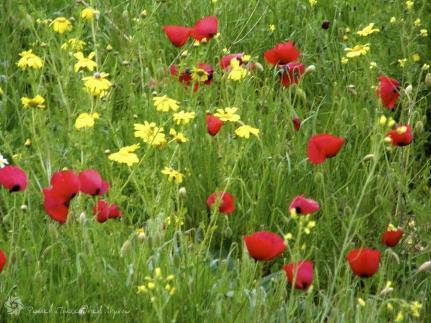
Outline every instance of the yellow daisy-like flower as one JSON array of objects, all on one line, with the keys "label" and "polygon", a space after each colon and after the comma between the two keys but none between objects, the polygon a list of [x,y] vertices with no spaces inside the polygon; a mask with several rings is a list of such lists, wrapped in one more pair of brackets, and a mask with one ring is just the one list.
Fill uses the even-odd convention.
[{"label": "yellow daisy-like flower", "polygon": [[181,112],[174,113],[173,116],[174,122],[178,125],[185,125],[195,118],[195,112],[191,112],[179,111]]},{"label": "yellow daisy-like flower", "polygon": [[77,38],[71,38],[66,42],[62,44],[61,48],[65,50],[80,51],[83,49],[86,44],[87,43]]},{"label": "yellow daisy-like flower", "polygon": [[181,132],[177,132],[175,129],[171,128],[169,132],[169,133],[173,138],[172,140],[177,142],[178,143],[185,143],[189,141],[187,137]]},{"label": "yellow daisy-like flower", "polygon": [[241,80],[247,76],[249,72],[244,68],[241,66],[239,60],[235,58],[233,58],[230,62],[231,71],[230,72],[228,75],[228,79],[237,81]]},{"label": "yellow daisy-like flower", "polygon": [[99,119],[100,115],[97,113],[91,113],[93,114],[85,113],[81,113],[77,118],[75,122],[75,127],[78,131],[79,130],[83,128],[90,128],[94,127],[95,121],[97,119]]},{"label": "yellow daisy-like flower", "polygon": [[83,19],[88,20],[92,20],[100,14],[100,12],[99,11],[94,9],[90,7],[83,9],[80,14],[80,17]]},{"label": "yellow daisy-like flower", "polygon": [[191,72],[191,76],[194,81],[201,82],[205,82],[208,80],[209,76],[208,72],[201,68],[195,67],[194,67]]},{"label": "yellow daisy-like flower", "polygon": [[362,45],[358,44],[360,45],[357,45],[352,48],[345,48],[346,53],[347,51],[346,57],[348,58],[352,58],[357,57],[362,55],[366,55],[369,52],[370,48],[370,44],[366,44]]},{"label": "yellow daisy-like flower", "polygon": [[144,124],[134,124],[134,128],[135,132],[134,133],[135,137],[142,139],[146,143],[153,146],[158,148],[162,148],[167,142],[166,137],[164,133],[164,129],[161,127],[157,127],[157,125],[153,122],[150,123],[144,120]]},{"label": "yellow daisy-like flower", "polygon": [[50,26],[52,26],[53,30],[58,33],[62,34],[64,33],[72,30],[72,25],[71,21],[64,17],[58,17],[51,22]]},{"label": "yellow daisy-like flower", "polygon": [[89,57],[85,57],[82,52],[78,52],[74,54],[74,56],[78,61],[74,66],[74,71],[78,73],[80,69],[86,69],[90,71],[94,71],[96,69],[97,65],[97,64],[93,59],[95,56],[95,52],[91,52],[88,56]]},{"label": "yellow daisy-like flower", "polygon": [[165,167],[161,172],[163,174],[168,176],[168,180],[170,181],[174,181],[175,183],[180,184],[183,182],[184,176],[183,174],[178,171],[174,169],[169,167]]},{"label": "yellow daisy-like flower", "polygon": [[41,109],[45,109],[46,107],[45,103],[44,105],[45,100],[41,95],[37,95],[33,98],[23,97],[21,98],[21,102],[24,108],[29,108],[36,107]]},{"label": "yellow daisy-like flower", "polygon": [[41,58],[32,52],[31,48],[30,50],[21,52],[19,55],[21,57],[17,63],[17,65],[20,69],[25,70],[29,68],[39,69],[43,67],[43,62]]},{"label": "yellow daisy-like flower", "polygon": [[97,72],[92,76],[83,78],[84,83],[84,87],[88,93],[95,97],[104,97],[107,93],[108,90],[112,87],[112,83],[107,79],[106,78],[110,75],[107,73],[101,73]]},{"label": "yellow daisy-like flower", "polygon": [[370,24],[361,30],[357,32],[357,34],[364,37],[376,32],[377,32],[381,31],[377,28],[372,28],[374,27],[374,23],[370,23]]},{"label": "yellow daisy-like flower", "polygon": [[153,99],[154,107],[155,105],[157,111],[165,112],[169,112],[171,110],[176,112],[179,108],[179,102],[164,95],[165,96],[158,97],[154,97]]},{"label": "yellow daisy-like flower", "polygon": [[118,152],[110,154],[108,157],[108,159],[118,163],[122,163],[126,164],[130,166],[139,162],[139,159],[135,153],[134,152],[141,146],[138,144],[134,144],[134,145],[122,147]]},{"label": "yellow daisy-like flower", "polygon": [[236,111],[239,110],[235,107],[228,107],[224,109],[217,109],[217,111],[214,115],[222,121],[227,122],[236,122],[240,120],[240,115],[236,114]]},{"label": "yellow daisy-like flower", "polygon": [[252,126],[247,125],[243,125],[241,126],[235,130],[235,134],[239,137],[247,139],[251,137],[250,136],[251,134],[257,137],[259,137],[259,129],[251,127]]},{"label": "yellow daisy-like flower", "polygon": [[414,5],[414,1],[409,1],[411,0],[405,2],[406,8],[407,10],[411,10],[412,9]]}]

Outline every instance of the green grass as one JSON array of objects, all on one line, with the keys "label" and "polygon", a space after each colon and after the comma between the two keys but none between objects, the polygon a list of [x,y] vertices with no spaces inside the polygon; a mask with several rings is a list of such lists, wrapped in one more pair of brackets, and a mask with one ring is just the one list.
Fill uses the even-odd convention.
[{"label": "green grass", "polygon": [[[426,322],[431,321],[431,274],[415,272],[419,265],[431,258],[429,134],[430,87],[426,85],[422,64],[431,64],[431,38],[418,36],[420,28],[430,29],[431,4],[417,0],[411,10],[406,10],[405,1],[320,0],[313,9],[306,0],[276,1],[190,1],[89,1],[102,13],[93,26],[78,16],[84,6],[73,1],[49,0],[19,1],[5,0],[0,3],[0,86],[4,93],[0,100],[0,153],[27,171],[30,183],[26,191],[12,194],[0,189],[0,248],[7,254],[8,264],[0,275],[0,305],[17,295],[25,306],[18,316],[8,314],[5,305],[0,308],[0,322],[297,322],[389,322],[402,313],[405,321]],[[125,216],[119,221],[95,222],[91,213],[95,199],[81,194],[72,201],[67,224],[59,226],[44,213],[42,188],[47,187],[52,173],[65,167],[77,170],[95,168],[112,184],[106,199],[119,205]],[[133,136],[133,124],[148,121],[163,125],[167,134],[174,125],[171,114],[157,112],[151,100],[155,93],[179,100],[183,109],[196,112],[196,119],[183,129],[190,141],[182,146],[171,142],[162,150],[152,148]],[[82,74],[72,71],[77,60],[60,46],[72,36],[86,41],[85,54],[97,49],[99,70],[110,74],[114,87],[104,100],[95,100],[83,90]],[[295,41],[305,65],[316,65],[316,72],[305,75],[298,86],[281,88],[276,73],[263,59],[264,51],[287,39]],[[218,16],[220,37],[195,48],[190,40],[181,50],[171,46],[161,27],[168,24],[193,24],[198,18],[213,14]],[[262,230],[294,235],[283,255],[270,263],[252,261],[243,244],[243,235]],[[226,124],[215,138],[206,134],[205,112],[236,105],[244,123],[260,128],[260,138],[240,139],[234,137],[235,125]],[[169,76],[167,67],[174,62],[188,67],[204,61],[215,66],[214,82],[195,93]],[[325,132],[344,137],[347,141],[339,154],[318,167],[307,162],[306,145],[311,135]],[[362,246],[382,250],[379,273],[364,281],[354,277],[345,258],[348,250]],[[218,65],[225,47],[232,53],[245,52],[263,65],[263,70],[256,69],[241,82],[229,81]],[[306,236],[288,213],[289,202],[300,193],[319,201],[322,209],[312,217],[318,225]],[[372,88],[381,74],[399,79],[402,89],[412,83],[413,91],[409,98],[403,90],[397,108],[390,113],[382,108]],[[307,292],[292,289],[287,282],[281,265],[303,258],[314,261],[314,284]],[[383,140],[388,130],[377,123],[382,114],[404,124],[409,120],[414,130],[414,142],[407,147],[390,149]],[[206,210],[206,196],[217,190],[227,190],[236,197],[236,212],[228,217]],[[106,151],[141,142],[140,163],[130,167],[109,161]],[[392,252],[381,246],[380,237],[389,222],[402,226],[407,234]],[[16,67],[20,52],[31,48],[45,60],[43,70],[21,71]],[[35,20],[58,17],[75,17],[72,31],[61,35]],[[92,111],[101,114],[93,129],[76,131],[74,124],[79,113]],[[370,42],[371,52],[341,65],[344,48]],[[19,98],[40,94],[46,99],[47,110],[23,109]],[[186,174],[183,184],[170,183],[160,170],[170,165]],[[155,275],[155,268],[160,268],[163,278],[150,293],[137,294],[138,287]],[[354,33],[373,21],[381,31],[364,38]],[[177,289],[172,296],[164,290],[167,275],[176,276],[169,284]],[[291,119],[298,114],[303,122],[300,132],[294,131]],[[414,300],[422,304],[419,317],[414,317],[410,307]],[[389,280],[395,290],[385,295],[379,294]],[[145,240],[137,239],[136,229],[145,228]],[[332,23],[327,31],[320,28],[324,18]],[[84,306],[89,310],[83,316],[75,313]],[[417,52],[422,59],[417,63],[410,58]],[[79,219],[81,212],[88,214],[84,225]],[[417,17],[422,20],[422,27],[413,26]],[[186,196],[179,194],[179,187],[186,187]],[[397,61],[407,57],[404,69]],[[392,15],[398,19],[395,24],[388,23]],[[358,297],[367,302],[365,306],[358,305]],[[23,145],[28,137],[33,143],[28,147]],[[273,33],[268,30],[271,23],[277,28]],[[372,60],[378,64],[373,70],[369,67]],[[355,94],[346,88],[354,84]],[[187,48],[188,56],[178,55]]]}]

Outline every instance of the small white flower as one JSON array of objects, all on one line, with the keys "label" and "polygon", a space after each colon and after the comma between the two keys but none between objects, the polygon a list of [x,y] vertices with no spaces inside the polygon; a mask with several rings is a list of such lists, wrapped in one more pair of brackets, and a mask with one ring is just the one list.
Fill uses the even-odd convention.
[{"label": "small white flower", "polygon": [[2,168],[9,164],[8,160],[6,158],[5,159],[1,153],[0,155],[0,168]]}]

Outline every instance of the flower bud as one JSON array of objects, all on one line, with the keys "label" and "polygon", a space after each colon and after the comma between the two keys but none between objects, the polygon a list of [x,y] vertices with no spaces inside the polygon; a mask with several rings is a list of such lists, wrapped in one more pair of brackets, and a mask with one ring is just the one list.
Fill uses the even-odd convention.
[{"label": "flower bud", "polygon": [[124,257],[127,252],[131,249],[131,244],[130,240],[126,240],[122,246],[120,252],[121,257]]},{"label": "flower bud", "polygon": [[180,197],[184,197],[182,198],[186,197],[187,193],[186,188],[184,187],[180,187],[178,192]]},{"label": "flower bud", "polygon": [[408,85],[405,89],[406,94],[409,95],[412,93],[413,89],[412,85],[410,85],[412,84]]},{"label": "flower bud", "polygon": [[315,72],[316,70],[316,69],[315,65],[311,65],[309,66],[305,69],[305,73]]},{"label": "flower bud", "polygon": [[427,73],[425,79],[425,84],[431,87],[431,73]]},{"label": "flower bud", "polygon": [[423,272],[431,270],[431,260],[425,262],[418,268],[417,272]]},{"label": "flower bud", "polygon": [[81,224],[85,224],[87,219],[86,217],[86,213],[84,212],[82,212],[79,217],[79,221]]}]

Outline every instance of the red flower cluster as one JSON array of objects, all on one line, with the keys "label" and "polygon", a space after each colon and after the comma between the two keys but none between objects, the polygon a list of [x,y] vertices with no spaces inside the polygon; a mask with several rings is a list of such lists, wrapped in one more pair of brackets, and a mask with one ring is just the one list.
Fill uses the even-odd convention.
[{"label": "red flower cluster", "polygon": [[305,66],[301,62],[297,61],[301,53],[295,46],[292,41],[287,41],[289,42],[276,44],[275,47],[265,52],[264,55],[265,60],[270,64],[279,67],[281,75],[280,80],[282,85],[287,87],[293,84],[298,83],[305,71]]},{"label": "red flower cluster", "polygon": [[218,209],[219,212],[225,214],[230,214],[234,212],[235,211],[234,198],[229,192],[215,192],[210,195],[207,199],[207,204],[208,208],[212,208],[212,207],[218,200],[220,203]]},{"label": "red flower cluster", "polygon": [[[90,169],[82,171],[77,175],[74,171],[70,170],[56,172],[52,177],[50,182],[51,186],[43,189],[44,199],[44,208],[47,214],[54,220],[62,224],[66,223],[68,215],[70,202],[79,192],[93,196],[105,194],[109,189],[109,184],[105,181],[102,178],[97,170]],[[121,216],[117,206],[115,205],[108,207],[106,218],[112,218]],[[102,207],[99,207],[100,203],[105,201],[99,201],[95,213],[99,222],[105,222],[100,220],[105,216],[106,212]]]},{"label": "red flower cluster", "polygon": [[178,25],[168,25],[163,27],[164,32],[168,38],[175,47],[180,47],[184,45],[190,37],[193,37],[195,40],[200,42],[204,39],[208,41],[212,38],[217,34],[218,26],[218,21],[217,17],[213,16],[208,16],[199,20],[195,23],[193,27],[182,26]]},{"label": "red flower cluster", "polygon": [[28,182],[27,176],[25,172],[21,168],[11,165],[0,168],[0,185],[4,187],[12,193],[22,191],[26,189]]}]

